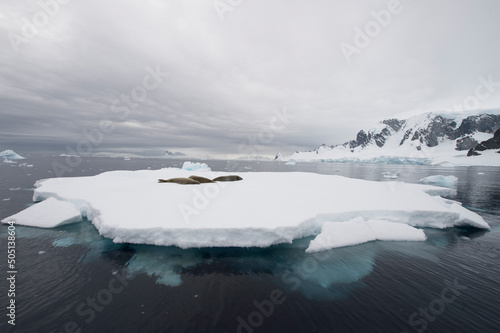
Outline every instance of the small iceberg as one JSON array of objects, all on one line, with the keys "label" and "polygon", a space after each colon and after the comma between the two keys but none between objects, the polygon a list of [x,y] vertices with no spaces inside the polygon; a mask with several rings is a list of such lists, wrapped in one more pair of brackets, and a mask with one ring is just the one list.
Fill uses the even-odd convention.
[{"label": "small iceberg", "polygon": [[72,203],[55,199],[52,197],[33,205],[22,211],[1,221],[7,223],[14,220],[17,224],[45,228],[53,228],[62,225],[77,222],[82,220],[81,214]]},{"label": "small iceberg", "polygon": [[182,170],[195,171],[211,171],[210,167],[205,163],[193,163],[189,161],[187,161],[183,163]]},{"label": "small iceberg", "polygon": [[399,176],[399,172],[391,173],[393,172],[386,171],[388,172],[383,172],[382,174],[384,178],[389,179],[397,179]]},{"label": "small iceberg", "polygon": [[22,156],[21,156],[12,150],[5,150],[1,152],[0,153],[0,158],[2,158],[5,160],[26,159]]},{"label": "small iceberg", "polygon": [[456,176],[432,175],[434,176],[429,176],[419,180],[419,183],[424,184],[434,185],[437,186],[451,188],[456,188],[458,183],[458,179]]}]

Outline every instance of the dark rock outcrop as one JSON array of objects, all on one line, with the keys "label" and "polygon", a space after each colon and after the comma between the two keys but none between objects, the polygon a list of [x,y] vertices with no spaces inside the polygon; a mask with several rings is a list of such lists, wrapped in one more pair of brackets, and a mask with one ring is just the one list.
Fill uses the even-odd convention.
[{"label": "dark rock outcrop", "polygon": [[456,139],[461,137],[467,135],[477,132],[490,133],[494,133],[500,126],[500,115],[486,114],[481,114],[479,115],[469,116],[463,120],[458,128],[450,135],[450,139]]},{"label": "dark rock outcrop", "polygon": [[491,149],[499,149],[500,147],[500,129],[499,129],[494,133],[494,137],[488,140],[484,141],[479,144],[474,148],[470,149],[467,154],[467,156],[473,156],[482,155],[477,151],[483,151]]},{"label": "dark rock outcrop", "polygon": [[416,129],[410,129],[406,132],[404,137],[400,144],[403,144],[406,139],[408,139],[413,131],[412,141],[418,140],[421,143],[426,145],[429,147],[433,147],[438,146],[439,142],[438,138],[449,137],[454,131],[456,126],[456,122],[452,120],[444,118],[445,117],[439,115],[432,118],[430,118],[430,122],[428,126]]},{"label": "dark rock outcrop", "polygon": [[172,152],[167,150],[166,152],[165,150],[164,156],[167,157],[179,157],[186,156],[186,154],[179,152]]},{"label": "dark rock outcrop", "polygon": [[[469,135],[477,132],[488,133],[493,133],[500,128],[500,115],[496,114],[482,114],[469,116],[462,120],[459,125],[454,119],[447,118],[446,115],[438,115],[430,113],[415,127],[409,127],[407,120],[390,119],[384,120],[381,123],[387,126],[377,132],[366,132],[362,130],[358,133],[356,139],[345,143],[344,146],[349,146],[351,149],[360,146],[364,147],[374,142],[379,147],[383,147],[388,137],[397,132],[405,131],[399,145],[403,145],[407,140],[416,141],[428,147],[434,147],[444,140],[457,140],[456,145],[456,150],[468,150],[474,147],[479,143]],[[417,149],[422,146],[418,144]]]},{"label": "dark rock outcrop", "polygon": [[406,121],[405,120],[391,119],[385,119],[387,120],[383,120],[382,123],[387,125],[395,131],[399,131]]},{"label": "dark rock outcrop", "polygon": [[469,150],[475,147],[479,144],[479,142],[470,136],[466,136],[464,137],[456,140],[456,150],[461,151]]}]

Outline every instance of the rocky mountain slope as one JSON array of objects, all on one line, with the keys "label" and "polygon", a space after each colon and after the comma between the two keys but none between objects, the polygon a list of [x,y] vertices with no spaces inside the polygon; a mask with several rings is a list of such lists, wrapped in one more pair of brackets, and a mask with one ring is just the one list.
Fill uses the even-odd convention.
[{"label": "rocky mountain slope", "polygon": [[357,134],[355,139],[339,145],[328,146],[323,145],[314,150],[303,152],[298,151],[286,158],[280,154],[276,155],[276,160],[317,160],[337,162],[353,162],[412,164],[431,164],[445,157],[449,159],[466,157],[469,150],[475,149],[482,142],[490,139],[500,127],[500,114],[498,110],[467,114],[427,113],[402,120],[396,119],[383,120],[375,127],[366,131],[361,129]]},{"label": "rocky mountain slope", "polygon": [[[493,138],[487,140],[482,142],[473,148],[471,148],[468,152],[467,156],[477,156],[482,155],[477,151],[484,151],[494,149],[500,149],[500,129],[498,129],[494,134]],[[500,154],[500,150],[496,152]]]}]

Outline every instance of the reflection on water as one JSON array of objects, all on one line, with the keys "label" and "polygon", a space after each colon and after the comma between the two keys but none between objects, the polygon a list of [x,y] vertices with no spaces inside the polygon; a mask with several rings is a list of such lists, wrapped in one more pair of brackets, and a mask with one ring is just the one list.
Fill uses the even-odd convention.
[{"label": "reflection on water", "polygon": [[141,274],[146,274],[160,284],[173,287],[181,286],[183,274],[202,276],[213,273],[256,276],[263,275],[272,276],[276,284],[284,290],[301,292],[307,299],[328,300],[347,298],[352,290],[364,287],[362,280],[372,272],[378,257],[384,258],[387,252],[394,252],[404,256],[439,263],[439,250],[448,247],[460,237],[472,239],[486,233],[482,231],[452,229],[448,232],[432,229],[425,229],[428,239],[426,243],[414,242],[373,242],[357,246],[340,248],[308,255],[305,251],[313,237],[299,239],[290,244],[277,245],[267,248],[220,248],[182,249],[175,247],[129,244],[115,244],[110,240],[99,235],[94,226],[88,220],[83,222],[51,229],[20,228],[19,238],[40,237],[41,233],[48,238],[53,238],[52,245],[58,247],[82,246],[86,248],[78,262],[84,264],[99,260],[113,252],[126,252],[128,256],[125,265],[128,276],[132,278]]},{"label": "reflection on water", "polygon": [[156,282],[168,286],[176,287],[182,284],[181,274],[183,269],[187,269],[202,263],[202,254],[200,250],[196,249],[189,249],[185,250],[175,247],[165,247],[145,245],[131,245],[131,248],[134,249],[134,254],[130,260],[126,263],[127,275],[131,278],[138,274],[145,273],[150,277],[154,277]]}]

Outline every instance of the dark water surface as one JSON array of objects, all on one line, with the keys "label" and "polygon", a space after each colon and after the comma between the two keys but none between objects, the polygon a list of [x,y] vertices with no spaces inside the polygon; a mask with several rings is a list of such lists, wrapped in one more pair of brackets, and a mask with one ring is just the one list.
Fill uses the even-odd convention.
[{"label": "dark water surface", "polygon": [[[182,250],[178,248],[114,243],[100,236],[90,222],[86,221],[53,229],[42,229],[17,226],[16,327],[7,324],[7,226],[0,226],[1,251],[0,266],[1,275],[0,294],[1,313],[0,332],[348,332],[500,332],[500,168],[482,167],[446,167],[307,163],[288,166],[280,162],[204,161],[214,170],[269,171],[304,171],[381,181],[395,181],[384,177],[383,173],[399,174],[397,181],[414,183],[428,175],[455,175],[459,179],[456,200],[482,216],[492,227],[491,231],[455,228],[443,230],[425,229],[428,239],[424,242],[373,242],[357,246],[335,249],[313,255],[304,252],[311,238],[263,249],[219,248]],[[0,163],[0,218],[4,218],[32,204],[33,186],[36,180],[54,177],[53,161],[65,163],[65,157],[32,157],[12,165]],[[113,170],[157,169],[182,165],[182,160],[89,158],[73,169],[67,176],[85,176]]]}]

